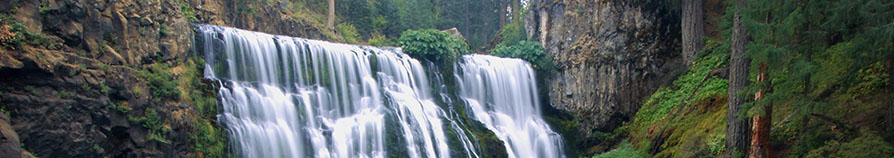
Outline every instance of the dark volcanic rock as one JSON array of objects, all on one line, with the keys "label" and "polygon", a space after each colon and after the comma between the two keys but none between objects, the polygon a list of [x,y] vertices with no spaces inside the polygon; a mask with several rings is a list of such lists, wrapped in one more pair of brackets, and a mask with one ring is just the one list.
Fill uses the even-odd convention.
[{"label": "dark volcanic rock", "polygon": [[[182,99],[163,103],[151,101],[146,79],[138,73],[150,64],[165,63],[175,66],[181,61],[193,55],[193,31],[191,23],[209,23],[265,32],[326,40],[323,31],[329,31],[312,26],[308,21],[296,20],[275,7],[263,6],[272,4],[250,4],[254,9],[252,14],[237,12],[237,0],[212,1],[208,0],[129,0],[89,1],[54,0],[44,1],[30,0],[0,1],[0,13],[23,25],[28,32],[39,35],[45,40],[38,44],[28,44],[11,49],[0,47],[0,108],[10,112],[9,126],[0,126],[4,130],[0,144],[0,157],[19,157],[19,141],[24,144],[24,148],[40,157],[187,157],[194,152],[189,133],[194,130],[191,119],[200,114],[189,104],[184,104]],[[169,131],[164,136],[170,143],[148,140],[149,129],[127,118],[144,115],[144,109],[155,109]],[[184,13],[184,9],[192,9],[196,21],[192,21]],[[116,109],[116,104],[124,104],[135,110],[123,111]],[[14,137],[9,130],[15,130],[20,137]]]},{"label": "dark volcanic rock", "polygon": [[550,101],[552,106],[573,116],[575,120],[580,122],[579,131],[585,138],[582,143],[594,143],[599,140],[599,132],[609,133],[624,121],[628,121],[636,112],[644,100],[661,85],[669,82],[682,69],[678,55],[672,48],[677,44],[677,35],[670,31],[680,24],[674,24],[673,17],[661,17],[671,15],[661,9],[631,2],[614,0],[576,0],[572,1],[534,0],[532,8],[526,16],[526,29],[529,39],[533,39],[541,43],[557,64],[560,70],[550,80]]}]

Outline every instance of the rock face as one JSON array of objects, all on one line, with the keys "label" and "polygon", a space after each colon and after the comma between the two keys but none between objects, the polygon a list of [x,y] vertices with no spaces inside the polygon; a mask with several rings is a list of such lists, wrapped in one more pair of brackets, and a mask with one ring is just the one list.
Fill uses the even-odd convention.
[{"label": "rock face", "polygon": [[[26,31],[41,37],[36,43],[28,43],[18,47],[0,46],[0,111],[8,111],[11,117],[2,119],[11,125],[6,127],[0,120],[0,128],[3,132],[0,141],[0,157],[18,157],[22,155],[19,146],[40,157],[185,157],[193,154],[193,143],[189,135],[194,128],[192,124],[199,112],[185,98],[179,101],[159,102],[151,101],[146,79],[138,73],[154,63],[166,63],[175,66],[181,61],[193,55],[193,30],[190,23],[210,23],[272,33],[328,40],[324,32],[307,20],[292,19],[284,5],[255,3],[247,4],[240,0],[185,0],[181,1],[159,0],[99,0],[77,1],[47,0],[0,1],[0,12],[3,16],[1,31],[6,38],[13,23],[21,24]],[[159,117],[163,118],[165,127],[170,129],[165,136],[169,143],[147,140],[149,129],[128,119],[133,116],[141,116],[143,112],[123,112],[115,107],[121,104],[136,109],[156,109]],[[174,73],[173,80],[185,74]],[[244,12],[244,7],[252,7],[251,12]],[[11,129],[17,133],[7,133]]]},{"label": "rock face", "polygon": [[674,24],[673,18],[663,17],[669,15],[664,9],[641,7],[647,5],[619,0],[572,0],[568,1],[546,0],[533,0],[531,9],[525,17],[525,26],[529,39],[540,42],[558,65],[560,71],[551,77],[549,85],[551,106],[572,115],[579,124],[579,133],[586,138],[580,143],[590,144],[600,140],[599,133],[608,133],[624,121],[628,121],[636,112],[644,100],[661,85],[670,82],[672,77],[682,69],[678,53],[671,49],[678,45],[678,33],[670,30],[678,30],[679,23]]}]

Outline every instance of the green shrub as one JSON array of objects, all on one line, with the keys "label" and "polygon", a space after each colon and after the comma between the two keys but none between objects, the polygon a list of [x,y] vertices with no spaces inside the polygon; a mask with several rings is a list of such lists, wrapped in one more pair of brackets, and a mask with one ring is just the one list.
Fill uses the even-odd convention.
[{"label": "green shrub", "polygon": [[114,109],[122,113],[127,113],[133,110],[128,104],[128,103],[123,101],[118,103],[113,103]]},{"label": "green shrub", "polygon": [[68,92],[64,91],[58,91],[58,94],[59,98],[68,98],[70,96]]},{"label": "green shrub", "polygon": [[357,43],[360,38],[360,35],[357,30],[355,26],[350,24],[337,24],[336,28],[342,36],[347,43]]},{"label": "green shrub", "polygon": [[468,44],[462,39],[444,32],[432,29],[422,29],[420,30],[410,30],[403,32],[399,40],[399,44],[402,48],[403,52],[415,58],[422,58],[431,60],[437,62],[445,62],[449,63],[456,60],[459,55],[466,54],[470,52]]},{"label": "green shrub", "polygon": [[39,93],[36,89],[35,90],[33,86],[27,86],[23,88],[25,89],[24,90],[34,95],[39,95]]},{"label": "green shrub", "polygon": [[149,130],[147,137],[148,140],[153,140],[158,141],[164,143],[169,143],[165,136],[170,130],[169,128],[164,126],[163,120],[158,114],[156,110],[151,108],[144,111],[144,116],[136,117],[132,116],[128,116],[128,120],[131,122],[140,124]]},{"label": "green shrub", "polygon": [[159,27],[159,31],[160,35],[165,36],[170,35],[169,27],[165,24],[161,24]]},{"label": "green shrub", "polygon": [[149,82],[148,86],[151,93],[152,100],[157,103],[158,103],[165,99],[178,100],[180,96],[180,92],[177,88],[178,84],[169,71],[169,66],[166,64],[156,64],[149,69],[151,70],[142,70],[140,74],[144,78]]},{"label": "green shrub", "polygon": [[514,43],[504,43],[497,46],[489,53],[492,55],[502,57],[518,58],[526,61],[530,63],[536,69],[541,72],[552,72],[555,67],[551,57],[545,53],[543,48],[540,44],[536,42],[524,41],[519,41]]},{"label": "green shrub", "polygon": [[195,16],[195,14],[193,8],[187,3],[183,1],[180,2],[181,11],[184,17],[189,20],[189,21],[194,23],[197,22],[198,22],[198,20]]},{"label": "green shrub", "polygon": [[391,39],[383,35],[379,34],[375,34],[371,36],[372,37],[368,40],[368,44],[379,47],[386,46],[396,46],[395,42]]},{"label": "green shrub", "polygon": [[106,83],[102,82],[100,84],[100,91],[105,95],[109,95],[111,92],[111,88],[108,86],[104,84]]},{"label": "green shrub", "polygon": [[5,16],[0,17],[0,41],[3,48],[10,48],[14,49],[19,48],[24,44],[45,46],[46,47],[55,47],[48,39],[44,38],[41,34],[37,33],[32,33],[27,30],[25,25],[15,21],[11,17]]}]

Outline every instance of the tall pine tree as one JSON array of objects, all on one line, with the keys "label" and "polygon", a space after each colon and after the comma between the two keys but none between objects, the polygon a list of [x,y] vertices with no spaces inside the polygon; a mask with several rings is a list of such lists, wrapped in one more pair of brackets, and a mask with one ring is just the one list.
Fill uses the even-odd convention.
[{"label": "tall pine tree", "polygon": [[682,23],[681,21],[682,33],[682,37],[683,57],[686,65],[691,65],[694,61],[697,53],[701,51],[705,44],[704,40],[702,38],[704,35],[704,9],[703,11],[704,0],[684,0],[683,4]]},{"label": "tall pine tree", "polygon": [[738,157],[747,155],[748,147],[750,124],[745,117],[742,117],[740,111],[743,104],[747,101],[747,97],[743,96],[744,89],[749,83],[749,60],[745,53],[748,42],[748,35],[742,14],[743,10],[746,6],[745,0],[735,0],[735,10],[733,22],[733,31],[731,39],[732,43],[731,48],[730,60],[729,89],[728,96],[726,144],[726,153],[728,157]]}]

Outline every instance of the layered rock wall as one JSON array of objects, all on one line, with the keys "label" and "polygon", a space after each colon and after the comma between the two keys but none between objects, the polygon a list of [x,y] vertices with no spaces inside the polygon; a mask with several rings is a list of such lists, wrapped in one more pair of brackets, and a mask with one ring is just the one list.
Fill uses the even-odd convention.
[{"label": "layered rock wall", "polygon": [[[235,0],[25,0],[16,1],[0,1],[4,38],[16,35],[14,26],[19,25],[27,32],[41,38],[18,46],[3,46],[0,50],[0,110],[10,115],[9,122],[21,141],[1,142],[8,146],[20,146],[40,157],[179,157],[203,155],[193,151],[193,140],[188,137],[195,129],[192,122],[200,116],[189,99],[166,101],[152,101],[148,81],[139,73],[151,65],[162,63],[171,65],[172,80],[195,74],[184,74],[177,65],[193,55],[193,33],[191,23],[208,23],[279,34],[329,40],[326,34],[333,34],[328,30],[320,30],[313,21],[294,18],[284,2],[266,4]],[[169,142],[146,140],[150,130],[137,121],[129,121],[134,117],[145,115],[142,109],[156,109],[164,127],[172,130],[163,135]],[[116,109],[124,106],[130,107],[135,111]],[[17,155],[0,155],[0,157],[17,157]],[[12,149],[1,154],[19,151]],[[4,138],[9,134],[4,130]]]},{"label": "layered rock wall", "polygon": [[661,7],[644,7],[648,5],[634,1],[614,0],[534,0],[526,18],[526,30],[529,38],[540,42],[558,65],[559,71],[550,78],[549,89],[550,106],[572,115],[579,124],[579,133],[586,138],[583,143],[593,143],[600,140],[599,136],[610,132],[624,121],[628,121],[636,112],[644,100],[661,85],[669,82],[682,69],[678,52],[673,49],[678,45],[678,33],[674,31],[680,25],[667,16],[673,16]]}]

